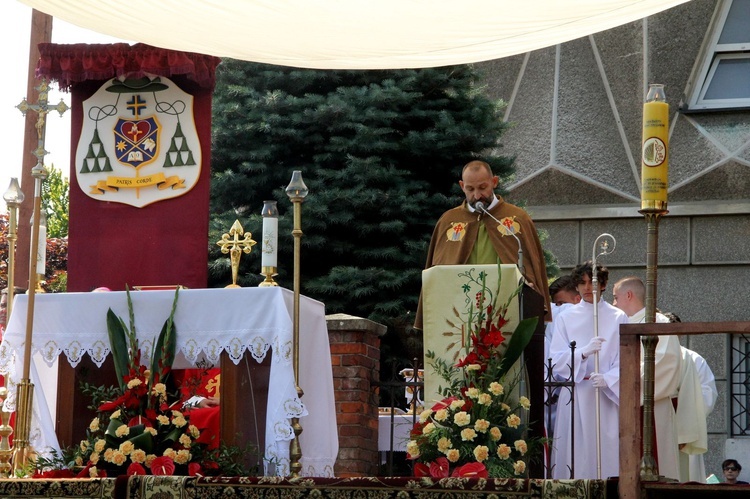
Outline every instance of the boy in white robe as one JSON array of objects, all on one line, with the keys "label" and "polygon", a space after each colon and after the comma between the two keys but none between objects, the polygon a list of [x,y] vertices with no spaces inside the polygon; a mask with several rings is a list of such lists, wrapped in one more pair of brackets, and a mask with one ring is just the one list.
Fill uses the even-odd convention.
[{"label": "boy in white robe", "polygon": [[[628,322],[627,314],[600,299],[608,281],[608,270],[597,264],[597,277],[599,290],[597,307],[598,323],[598,337],[594,337],[594,325],[593,321],[594,301],[592,279],[592,262],[587,262],[574,269],[573,276],[582,301],[566,311],[555,322],[550,354],[556,379],[563,380],[570,378],[575,382],[575,394],[572,415],[569,390],[563,389],[559,396],[552,452],[552,477],[560,479],[575,478],[591,479],[598,478],[597,423],[600,427],[601,478],[619,475],[619,326]],[[596,406],[597,390],[600,403],[599,423],[596,419]],[[595,356],[599,355],[599,372],[595,373]],[[571,355],[571,341],[576,341],[575,354]]]}]

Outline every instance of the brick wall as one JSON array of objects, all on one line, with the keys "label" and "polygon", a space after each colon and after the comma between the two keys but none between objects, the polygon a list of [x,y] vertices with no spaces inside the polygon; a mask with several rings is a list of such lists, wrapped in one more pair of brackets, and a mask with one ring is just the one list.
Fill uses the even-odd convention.
[{"label": "brick wall", "polygon": [[380,360],[380,338],[386,331],[386,326],[368,320],[344,314],[327,315],[327,323],[331,353],[339,445],[339,451],[333,474],[339,477],[366,476],[376,476],[378,467],[378,401],[371,383],[379,380]]}]

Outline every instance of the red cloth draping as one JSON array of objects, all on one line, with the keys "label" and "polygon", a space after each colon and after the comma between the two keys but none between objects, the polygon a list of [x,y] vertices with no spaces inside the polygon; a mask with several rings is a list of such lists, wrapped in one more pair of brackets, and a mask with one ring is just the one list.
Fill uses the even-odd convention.
[{"label": "red cloth draping", "polygon": [[104,80],[128,74],[134,77],[142,76],[147,73],[160,76],[171,77],[178,75],[184,75],[204,88],[213,88],[215,81],[215,69],[220,61],[218,57],[159,48],[143,44],[130,45],[126,43],[106,44],[65,44],[39,43],[40,58],[36,70],[37,77],[43,76],[58,83],[61,90],[69,91],[74,84],[89,80]]}]

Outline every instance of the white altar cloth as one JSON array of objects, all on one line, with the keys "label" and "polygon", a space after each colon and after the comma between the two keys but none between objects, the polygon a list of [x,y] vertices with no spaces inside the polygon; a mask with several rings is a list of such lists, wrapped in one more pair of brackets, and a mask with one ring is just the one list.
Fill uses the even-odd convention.
[{"label": "white altar cloth", "polygon": [[[273,352],[270,374],[265,439],[265,457],[277,463],[275,474],[289,475],[289,441],[294,437],[289,419],[296,413],[301,416],[302,476],[333,476],[333,468],[338,451],[338,444],[330,351],[323,303],[300,296],[300,353],[299,383],[304,393],[303,406],[296,394],[292,361],[293,313],[293,292],[279,287],[264,288],[216,289],[189,289],[180,291],[175,316],[178,349],[191,364],[203,356],[210,362],[218,366],[221,353],[226,351],[236,365],[248,351],[258,362],[262,361],[270,348]],[[105,313],[110,309],[129,324],[126,292],[100,293],[36,294],[35,303],[32,352],[39,352],[47,363],[52,364],[62,352],[73,367],[87,354],[100,366],[110,352]],[[6,403],[13,409],[17,383],[22,377],[28,295],[17,295],[0,350],[0,373],[8,376],[10,396]],[[148,362],[153,345],[171,309],[175,291],[131,291],[137,334],[142,352]],[[31,380],[34,385],[34,406],[30,442],[37,449],[60,449],[53,425],[46,401],[32,358]]]}]

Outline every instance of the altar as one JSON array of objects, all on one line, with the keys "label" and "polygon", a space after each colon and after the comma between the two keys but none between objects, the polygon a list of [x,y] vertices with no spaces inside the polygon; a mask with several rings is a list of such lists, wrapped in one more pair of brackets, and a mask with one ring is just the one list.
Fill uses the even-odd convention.
[{"label": "altar", "polygon": [[[264,288],[216,289],[194,289],[180,290],[174,319],[177,332],[176,350],[190,366],[200,359],[219,366],[222,356],[236,366],[248,355],[260,364],[271,350],[267,406],[265,417],[265,446],[266,472],[286,476],[289,472],[289,441],[293,438],[290,417],[301,410],[302,476],[332,476],[338,445],[330,351],[323,303],[300,296],[300,363],[299,383],[304,393],[301,404],[295,389],[292,353],[293,323],[293,292],[279,287]],[[128,305],[125,291],[100,293],[37,294],[35,300],[31,379],[34,384],[34,404],[30,441],[37,450],[60,447],[48,406],[52,394],[45,394],[34,361],[36,356],[51,366],[62,353],[74,368],[87,356],[99,368],[110,353],[105,314],[110,308],[128,324]],[[172,307],[175,290],[131,292],[137,334],[145,363],[150,359],[153,345]],[[22,375],[28,295],[17,295],[0,350],[0,373],[8,376],[9,399],[6,403],[13,409],[17,383]],[[221,412],[238,405],[222,386]],[[268,469],[269,463],[275,463],[275,467]]]}]

